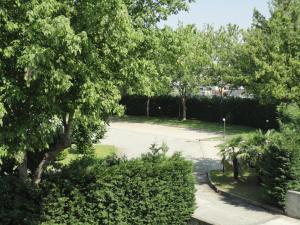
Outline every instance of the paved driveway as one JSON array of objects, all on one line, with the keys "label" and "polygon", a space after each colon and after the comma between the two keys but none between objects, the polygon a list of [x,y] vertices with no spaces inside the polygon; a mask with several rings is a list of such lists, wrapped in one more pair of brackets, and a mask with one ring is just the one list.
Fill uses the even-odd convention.
[{"label": "paved driveway", "polygon": [[197,190],[196,194],[197,208],[194,214],[195,217],[221,225],[254,225],[258,224],[271,225],[300,225],[300,221],[285,216],[273,214],[257,207],[252,206],[239,201],[226,198],[215,193],[207,184],[204,174],[211,169],[221,168],[219,161],[217,145],[222,142],[212,140],[220,135],[215,133],[201,132],[190,129],[142,123],[122,122],[112,122],[106,135],[102,142],[104,144],[114,145],[119,148],[121,154],[125,155],[130,158],[137,157],[141,154],[147,152],[152,143],[160,144],[164,141],[170,148],[168,154],[172,154],[176,151],[180,151],[188,159],[193,160],[196,166],[196,171],[198,179]]}]

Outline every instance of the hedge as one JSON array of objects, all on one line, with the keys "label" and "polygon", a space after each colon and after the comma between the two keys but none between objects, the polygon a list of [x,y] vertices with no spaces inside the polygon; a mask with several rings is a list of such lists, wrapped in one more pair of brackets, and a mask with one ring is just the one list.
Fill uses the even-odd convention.
[{"label": "hedge", "polygon": [[[38,218],[40,224],[48,225],[59,224],[87,224],[120,225],[186,225],[194,210],[195,192],[192,163],[183,159],[180,155],[176,154],[171,157],[156,153],[146,155],[138,159],[129,160],[113,157],[102,160],[91,158],[86,158],[75,161],[68,166],[47,176],[38,189],[34,191],[40,194],[26,194],[20,198],[21,203],[16,202],[18,198],[13,200],[9,195],[16,196],[15,189],[5,188],[5,196],[0,197],[1,203],[0,209],[1,215],[0,224],[34,224]],[[9,213],[13,208],[17,208],[16,213]],[[38,203],[34,207],[33,201]],[[27,190],[26,186],[22,187]]]},{"label": "hedge", "polygon": [[[187,99],[187,119],[196,119],[209,122],[221,122],[224,116],[229,124],[241,125],[264,129],[274,128],[278,128],[276,104],[265,104],[267,105],[260,104],[258,100],[254,99],[228,97],[224,98],[216,97],[211,98],[203,97],[193,97]],[[150,116],[155,116],[175,118],[180,118],[180,113],[181,107],[179,98],[172,96],[159,96],[151,98],[150,104]],[[128,115],[142,116],[146,115],[146,105],[147,97],[143,96],[122,96],[121,104],[125,106],[125,113]]]}]

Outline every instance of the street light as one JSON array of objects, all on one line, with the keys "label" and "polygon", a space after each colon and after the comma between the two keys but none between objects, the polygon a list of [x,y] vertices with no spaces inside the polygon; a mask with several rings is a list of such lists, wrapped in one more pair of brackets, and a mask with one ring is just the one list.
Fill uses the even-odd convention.
[{"label": "street light", "polygon": [[224,124],[223,138],[225,138],[226,130],[226,118],[223,118],[222,120]]},{"label": "street light", "polygon": [[268,131],[269,127],[269,120],[267,118],[266,123],[266,128]]}]

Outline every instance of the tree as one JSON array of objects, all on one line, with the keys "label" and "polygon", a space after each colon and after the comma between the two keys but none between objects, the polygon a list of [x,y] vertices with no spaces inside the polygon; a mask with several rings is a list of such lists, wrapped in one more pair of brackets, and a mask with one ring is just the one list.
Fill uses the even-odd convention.
[{"label": "tree", "polygon": [[227,161],[231,161],[232,165],[233,173],[234,177],[236,180],[239,179],[239,157],[241,157],[243,153],[244,153],[242,147],[241,149],[241,144],[243,140],[241,136],[237,136],[239,137],[235,137],[229,140],[221,147],[220,152],[220,156],[221,154],[223,164]]},{"label": "tree", "polygon": [[162,52],[161,31],[155,27],[143,29],[143,34],[144,38],[140,47],[138,47],[134,53],[135,60],[132,65],[129,69],[135,71],[130,74],[136,75],[131,78],[135,80],[130,82],[131,84],[126,92],[130,95],[134,94],[137,95],[142,95],[147,97],[146,106],[146,116],[149,117],[150,113],[150,107],[149,107],[151,98],[158,95],[167,95],[170,91],[170,82],[169,77],[165,74],[163,70],[163,66],[161,63],[162,56]]},{"label": "tree", "polygon": [[169,74],[171,78],[173,87],[178,91],[182,106],[182,119],[186,121],[186,101],[189,96],[199,91],[199,88],[205,79],[205,72],[209,64],[209,56],[208,52],[209,46],[205,35],[197,30],[195,26],[191,25],[181,26],[174,31],[168,27],[164,29],[164,38],[163,42],[165,47],[164,54],[165,73]]},{"label": "tree", "polygon": [[[169,93],[169,80],[167,75],[162,71],[161,62],[161,47],[162,49],[160,30],[156,27],[159,21],[167,19],[167,15],[176,14],[181,10],[188,10],[188,4],[195,0],[176,0],[168,1],[160,0],[156,1],[138,0],[125,0],[128,9],[128,13],[131,15],[133,26],[139,31],[139,40],[136,47],[130,53],[130,61],[127,71],[130,75],[130,85],[125,87],[122,93],[143,95],[147,96],[146,109],[146,116],[149,116],[150,112],[149,106],[151,98],[156,95],[166,94]],[[132,57],[135,60],[131,60]]]},{"label": "tree", "polygon": [[[35,184],[40,183],[44,171],[60,152],[74,143],[78,144],[87,145],[99,139],[103,133],[103,127],[108,120],[108,116],[122,111],[118,103],[120,98],[119,88],[128,85],[128,77],[133,75],[126,73],[133,59],[130,54],[137,46],[140,37],[137,24],[152,24],[151,20],[141,8],[133,9],[144,1],[133,1],[111,0],[107,1],[85,0],[72,1],[44,0],[3,0],[0,4],[0,94],[6,113],[3,118],[3,125],[0,129],[0,142],[5,150],[5,154],[17,160],[17,165],[20,176],[26,178],[29,170]],[[169,12],[180,10],[186,6],[186,1],[175,0],[161,3],[154,1],[147,1],[149,9],[155,4],[154,14],[156,22]],[[79,142],[76,137],[82,132],[87,133],[85,142]],[[161,9],[171,9],[166,11]]]},{"label": "tree", "polygon": [[300,70],[300,66],[299,62],[300,56],[300,25],[300,6],[299,1],[293,0],[273,0],[271,8],[271,17],[267,19],[257,11],[254,12],[254,18],[251,30],[244,35],[245,43],[239,56],[241,69],[243,75],[243,82],[247,85],[247,89],[260,98],[266,100],[275,99],[282,102],[293,102],[300,103],[300,90],[299,86]]},{"label": "tree", "polygon": [[241,44],[241,32],[237,25],[228,24],[226,27],[221,27],[217,30],[215,30],[211,27],[207,28],[206,32],[211,42],[211,67],[209,71],[210,76],[211,84],[218,86],[220,94],[223,98],[224,94],[224,90],[227,85],[234,85],[235,77],[239,76],[239,72],[235,66],[236,62],[238,59],[236,56],[238,51]]}]

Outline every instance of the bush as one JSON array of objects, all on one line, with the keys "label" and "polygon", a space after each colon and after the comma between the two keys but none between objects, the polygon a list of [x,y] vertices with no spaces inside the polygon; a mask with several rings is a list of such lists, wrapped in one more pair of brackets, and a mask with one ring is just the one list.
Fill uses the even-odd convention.
[{"label": "bush", "polygon": [[30,225],[39,224],[40,212],[40,200],[39,191],[33,187],[28,183],[24,182],[18,178],[13,176],[0,176],[0,223],[2,225],[15,225],[19,224],[26,225]]},{"label": "bush", "polygon": [[22,224],[27,225],[42,224],[46,225],[65,224],[142,225],[186,225],[194,210],[194,186],[193,167],[191,162],[185,160],[178,153],[168,158],[163,152],[167,149],[163,147],[159,148],[152,146],[152,153],[146,154],[139,159],[129,160],[113,156],[100,160],[89,156],[73,162],[69,165],[53,172],[46,174],[43,181],[38,188],[33,187],[31,183],[27,183],[14,176],[0,176],[0,225],[8,225]]},{"label": "bush", "polygon": [[43,202],[42,220],[43,224],[94,224],[135,225],[152,225],[156,224],[165,225],[183,225],[189,220],[194,209],[194,179],[192,173],[193,169],[191,163],[185,160],[178,154],[168,158],[161,154],[146,154],[140,159],[129,160],[112,157],[105,160],[100,160],[92,158],[85,158],[81,160],[75,161],[67,167],[63,168],[61,173],[53,174],[48,177],[46,181],[42,184]]},{"label": "bush", "polygon": [[292,154],[290,149],[285,145],[283,140],[281,134],[277,133],[272,135],[269,139],[265,146],[265,150],[262,157],[261,166],[261,172],[262,184],[270,202],[271,203],[278,206],[283,207],[285,206],[285,198],[289,183],[292,179],[291,173],[292,165]]},{"label": "bush", "polygon": [[43,199],[43,219],[44,224],[112,224],[133,225],[156,224],[165,225],[169,224],[178,225],[185,224],[193,212],[194,208],[194,179],[192,175],[192,165],[179,155],[175,155],[170,158],[159,155],[155,157],[147,155],[141,159],[129,160],[111,158],[104,160],[99,160],[88,158],[78,161],[73,162],[69,167],[63,169],[61,173],[50,177],[43,185],[45,195]]},{"label": "bush", "polygon": [[[211,98],[203,97],[192,97],[187,100],[187,117],[190,119],[196,119],[211,122],[221,122],[224,117],[226,118],[228,123],[231,124],[241,125],[264,129],[278,128],[276,104],[262,105],[255,99],[247,99],[228,97],[224,98],[216,97]],[[169,117],[174,118],[180,118],[180,101],[178,97],[170,96],[160,96],[151,98],[150,105],[150,115],[153,116]],[[146,105],[147,97],[141,96],[123,96],[121,103],[125,106],[127,115],[143,116],[146,115]]]}]

